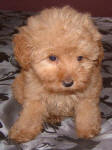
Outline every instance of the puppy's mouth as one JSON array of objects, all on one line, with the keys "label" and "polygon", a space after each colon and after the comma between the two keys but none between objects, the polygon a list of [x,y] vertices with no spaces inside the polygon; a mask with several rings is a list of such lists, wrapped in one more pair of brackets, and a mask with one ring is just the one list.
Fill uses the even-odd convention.
[{"label": "puppy's mouth", "polygon": [[57,89],[56,87],[56,89],[50,88],[46,90],[50,91],[49,92],[61,94],[68,95],[74,94],[76,91],[76,90],[69,88],[65,89],[61,88]]}]

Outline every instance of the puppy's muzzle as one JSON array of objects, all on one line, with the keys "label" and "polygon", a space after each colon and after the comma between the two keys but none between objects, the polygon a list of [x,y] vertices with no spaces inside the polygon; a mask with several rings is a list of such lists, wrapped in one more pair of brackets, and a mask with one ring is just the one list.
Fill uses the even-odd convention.
[{"label": "puppy's muzzle", "polygon": [[71,87],[74,83],[74,81],[73,80],[67,81],[66,80],[62,82],[63,86],[66,87]]}]

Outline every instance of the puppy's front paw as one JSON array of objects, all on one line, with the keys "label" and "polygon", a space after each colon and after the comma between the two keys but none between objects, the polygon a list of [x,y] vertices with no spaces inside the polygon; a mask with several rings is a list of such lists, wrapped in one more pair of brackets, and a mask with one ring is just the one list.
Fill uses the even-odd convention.
[{"label": "puppy's front paw", "polygon": [[79,138],[84,138],[89,139],[87,138],[92,138],[98,134],[100,130],[100,126],[99,128],[92,127],[83,129],[85,128],[82,128],[84,127],[77,129],[77,134]]},{"label": "puppy's front paw", "polygon": [[41,127],[38,127],[38,132],[36,128],[36,130],[29,127],[30,128],[25,128],[27,129],[20,127],[22,128],[18,128],[15,126],[13,126],[10,131],[9,134],[9,138],[17,142],[18,143],[27,142],[31,140],[37,136],[41,131]]}]

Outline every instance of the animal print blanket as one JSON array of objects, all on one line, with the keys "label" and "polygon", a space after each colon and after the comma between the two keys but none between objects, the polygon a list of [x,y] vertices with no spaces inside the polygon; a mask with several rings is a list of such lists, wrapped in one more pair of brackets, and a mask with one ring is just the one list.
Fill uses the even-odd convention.
[{"label": "animal print blanket", "polygon": [[16,75],[20,70],[13,56],[12,45],[12,35],[16,33],[18,26],[25,24],[27,18],[34,13],[28,12],[23,12],[15,11],[17,12],[7,11],[0,11],[0,150],[112,150],[112,18],[103,18],[99,17],[97,18],[93,18],[93,20],[98,27],[99,31],[101,32],[103,36],[102,40],[105,52],[105,55],[102,66],[103,66],[102,70],[103,82],[103,89],[101,95],[101,103],[100,105],[102,117],[102,125],[100,134],[94,138],[89,140],[79,139],[77,138],[74,129],[74,125],[71,117],[61,122],[61,124],[56,126],[51,126],[47,124],[44,124],[44,129],[42,133],[32,141],[26,143],[20,144],[15,143],[7,138],[8,132],[9,129],[17,117],[19,112],[21,108],[17,102],[13,100],[11,89],[11,85]]}]

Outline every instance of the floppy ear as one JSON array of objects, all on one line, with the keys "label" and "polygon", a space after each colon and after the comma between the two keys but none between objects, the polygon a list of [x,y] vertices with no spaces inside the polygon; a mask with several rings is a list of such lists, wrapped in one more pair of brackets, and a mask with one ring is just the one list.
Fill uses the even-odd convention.
[{"label": "floppy ear", "polygon": [[18,34],[16,34],[13,39],[14,47],[14,52],[16,59],[19,63],[22,68],[26,70],[29,68],[30,64],[31,49],[29,45],[28,46],[28,42],[25,36],[20,33]]},{"label": "floppy ear", "polygon": [[96,65],[100,65],[104,56],[104,52],[103,47],[101,41],[101,39],[102,37],[97,28],[93,22],[91,16],[92,15],[86,14],[84,20],[85,18],[84,24],[86,28],[90,33],[92,37],[93,40],[98,43],[99,50],[99,54],[97,60],[96,61]]}]

